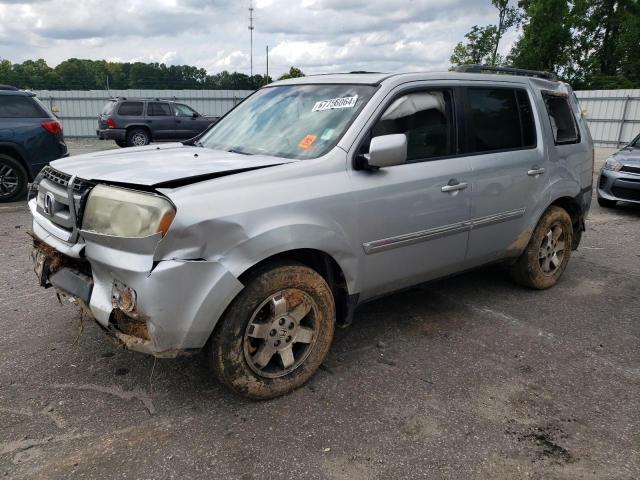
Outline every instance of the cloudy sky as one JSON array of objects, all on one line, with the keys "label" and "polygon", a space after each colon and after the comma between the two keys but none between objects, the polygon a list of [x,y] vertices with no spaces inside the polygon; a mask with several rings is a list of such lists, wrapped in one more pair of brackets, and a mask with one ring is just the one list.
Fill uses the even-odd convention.
[{"label": "cloudy sky", "polygon": [[[212,74],[225,69],[249,73],[250,66],[247,0],[0,0],[0,57],[16,62],[31,59],[43,58],[52,66],[69,57],[123,61],[156,61],[171,64],[187,64],[205,68]],[[265,73],[265,45],[270,47],[270,75],[278,75],[294,64],[307,73],[360,70],[393,72],[447,69],[449,57],[455,45],[474,24],[496,23],[496,11],[487,0],[254,0],[254,73]],[[500,48],[507,50],[515,34],[507,36]]]}]

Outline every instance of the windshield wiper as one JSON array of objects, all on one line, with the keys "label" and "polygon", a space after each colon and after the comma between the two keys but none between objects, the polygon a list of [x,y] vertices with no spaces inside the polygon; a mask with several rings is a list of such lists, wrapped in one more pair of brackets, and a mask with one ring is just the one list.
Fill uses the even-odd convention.
[{"label": "windshield wiper", "polygon": [[247,152],[232,148],[230,149],[228,149],[227,152],[240,154],[245,155],[252,155],[252,154]]}]

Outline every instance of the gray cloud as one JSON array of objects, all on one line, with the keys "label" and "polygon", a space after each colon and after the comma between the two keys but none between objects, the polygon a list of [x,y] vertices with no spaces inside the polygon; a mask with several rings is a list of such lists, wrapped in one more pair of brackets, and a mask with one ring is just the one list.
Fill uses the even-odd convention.
[{"label": "gray cloud", "polygon": [[[0,0],[0,57],[16,61],[32,58],[43,58],[53,65],[69,57],[131,61],[164,61],[170,63],[185,63],[203,67],[213,73],[225,69],[249,72],[249,42],[247,2],[226,0],[111,0],[107,3],[102,0],[42,0],[38,1]],[[446,69],[452,48],[472,25],[496,22],[495,11],[488,0],[300,0],[255,0],[254,73],[265,73],[265,44],[270,46],[270,73],[278,75],[294,64],[308,73],[360,70],[393,71]]]}]

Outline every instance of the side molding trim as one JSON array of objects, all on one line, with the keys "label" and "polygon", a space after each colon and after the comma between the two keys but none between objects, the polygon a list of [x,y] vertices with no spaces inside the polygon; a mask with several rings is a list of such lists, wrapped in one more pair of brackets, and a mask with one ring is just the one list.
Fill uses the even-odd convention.
[{"label": "side molding trim", "polygon": [[366,254],[371,254],[393,249],[463,232],[470,231],[475,228],[480,228],[522,217],[525,213],[525,209],[521,208],[477,218],[464,222],[446,225],[434,228],[367,242],[363,244],[363,248]]}]

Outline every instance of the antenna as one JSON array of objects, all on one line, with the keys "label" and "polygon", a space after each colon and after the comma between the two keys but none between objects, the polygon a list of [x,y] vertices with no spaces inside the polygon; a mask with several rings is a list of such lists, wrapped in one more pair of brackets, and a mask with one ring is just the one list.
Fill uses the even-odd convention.
[{"label": "antenna", "polygon": [[249,0],[249,26],[248,28],[250,32],[250,74],[253,78],[253,32],[254,28],[253,23],[253,13],[254,9],[252,5],[252,0]]}]

